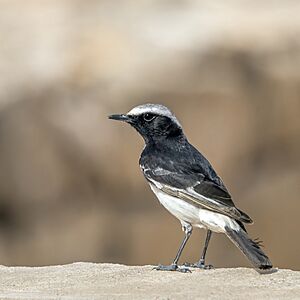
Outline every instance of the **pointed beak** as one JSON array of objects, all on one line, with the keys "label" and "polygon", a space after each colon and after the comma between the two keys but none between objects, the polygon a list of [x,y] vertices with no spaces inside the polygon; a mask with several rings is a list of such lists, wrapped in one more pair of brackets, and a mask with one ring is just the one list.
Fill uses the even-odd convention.
[{"label": "pointed beak", "polygon": [[130,122],[131,119],[128,115],[124,114],[114,114],[107,117],[110,119],[119,121]]}]

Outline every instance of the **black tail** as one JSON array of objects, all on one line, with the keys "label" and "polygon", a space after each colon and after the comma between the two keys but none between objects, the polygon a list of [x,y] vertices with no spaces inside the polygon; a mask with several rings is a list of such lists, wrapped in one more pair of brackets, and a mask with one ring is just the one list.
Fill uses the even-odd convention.
[{"label": "black tail", "polygon": [[259,243],[254,241],[250,239],[248,235],[243,229],[239,229],[238,231],[232,229],[228,227],[225,227],[226,231],[226,234],[230,239],[244,254],[256,268],[263,269],[263,270],[270,269],[273,267],[271,262],[264,252],[262,250],[259,245]]}]

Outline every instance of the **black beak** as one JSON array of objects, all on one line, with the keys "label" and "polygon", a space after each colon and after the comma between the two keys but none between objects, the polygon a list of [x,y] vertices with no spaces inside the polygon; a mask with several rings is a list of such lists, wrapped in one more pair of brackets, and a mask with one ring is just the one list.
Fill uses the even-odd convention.
[{"label": "black beak", "polygon": [[130,122],[131,118],[125,114],[116,114],[108,116],[109,119],[115,120],[119,121]]}]

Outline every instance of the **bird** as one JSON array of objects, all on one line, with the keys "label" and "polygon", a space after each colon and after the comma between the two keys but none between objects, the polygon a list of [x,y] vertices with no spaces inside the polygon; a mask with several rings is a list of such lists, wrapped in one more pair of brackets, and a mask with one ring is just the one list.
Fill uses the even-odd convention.
[{"label": "bird", "polygon": [[[258,272],[272,269],[272,264],[269,258],[263,251],[259,242],[250,238],[244,225],[253,223],[252,219],[244,212],[236,207],[225,185],[210,163],[188,140],[179,121],[169,108],[160,104],[147,103],[136,106],[127,113],[123,114],[114,114],[107,117],[110,119],[120,121],[130,124],[144,139],[145,145],[139,160],[139,164],[143,174],[160,203],[174,216],[180,221],[184,234],[184,238],[171,265],[158,265],[155,269],[161,271],[168,271],[191,272],[190,268],[211,269],[212,265],[205,264],[205,259],[212,232],[225,234],[243,253]],[[192,233],[194,227],[205,229],[207,233],[200,259],[197,263],[178,266],[179,259]]]}]

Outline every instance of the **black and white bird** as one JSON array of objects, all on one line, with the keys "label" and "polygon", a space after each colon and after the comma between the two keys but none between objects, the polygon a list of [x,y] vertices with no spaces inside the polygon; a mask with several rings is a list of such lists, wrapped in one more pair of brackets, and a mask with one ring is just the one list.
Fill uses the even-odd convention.
[{"label": "black and white bird", "polygon": [[164,207],[180,221],[185,235],[173,263],[168,266],[160,265],[155,269],[159,270],[189,272],[189,267],[178,267],[178,261],[194,227],[207,229],[207,235],[204,248],[199,262],[188,266],[207,269],[212,267],[205,264],[206,253],[212,232],[225,233],[229,238],[246,256],[255,268],[264,270],[272,268],[272,263],[260,247],[259,243],[249,238],[243,223],[252,223],[251,218],[235,206],[231,197],[222,180],[216,173],[207,159],[195,148],[189,143],[178,120],[168,108],[162,105],[154,104],[143,104],[135,107],[126,114],[112,115],[108,118],[128,123],[138,131],[144,139],[145,145],[139,161],[140,167],[153,192]]}]

